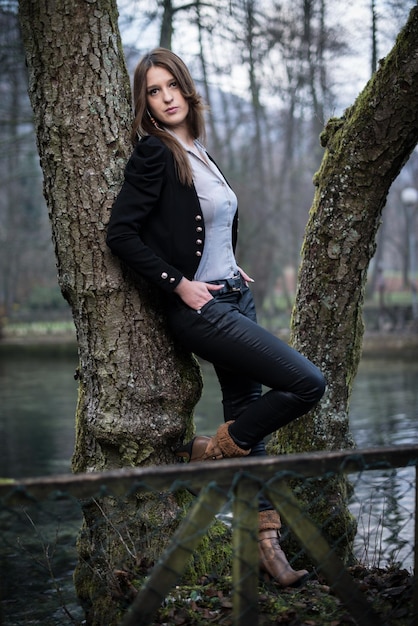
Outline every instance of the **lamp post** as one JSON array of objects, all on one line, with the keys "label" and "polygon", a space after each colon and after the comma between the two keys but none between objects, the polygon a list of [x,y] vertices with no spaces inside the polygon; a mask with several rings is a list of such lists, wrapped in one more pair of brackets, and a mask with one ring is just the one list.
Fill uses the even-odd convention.
[{"label": "lamp post", "polygon": [[411,290],[412,308],[412,312],[413,320],[416,320],[418,316],[417,303],[417,291],[415,281],[416,258],[415,249],[415,212],[418,205],[418,191],[413,187],[407,187],[402,190],[401,195],[401,201],[405,208],[407,223],[409,255],[409,278]]}]

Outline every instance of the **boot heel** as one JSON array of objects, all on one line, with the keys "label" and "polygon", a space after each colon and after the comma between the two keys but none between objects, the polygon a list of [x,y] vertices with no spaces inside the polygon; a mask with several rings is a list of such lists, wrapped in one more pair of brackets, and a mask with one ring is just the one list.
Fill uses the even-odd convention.
[{"label": "boot heel", "polygon": [[273,576],[269,573],[260,569],[258,577],[260,584],[272,585],[276,583],[280,586],[286,588],[286,587],[295,588],[303,587],[308,581],[310,577],[309,573],[304,574],[299,578],[288,584],[283,584]]},{"label": "boot heel", "polygon": [[192,440],[183,445],[178,447],[175,451],[175,455],[181,458],[185,458],[186,460],[190,461],[192,455],[193,445],[195,439],[192,439]]}]

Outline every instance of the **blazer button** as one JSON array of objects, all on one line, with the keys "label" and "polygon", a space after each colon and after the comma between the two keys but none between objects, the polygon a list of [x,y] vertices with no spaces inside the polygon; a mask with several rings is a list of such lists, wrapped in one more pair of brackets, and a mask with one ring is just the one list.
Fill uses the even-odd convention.
[{"label": "blazer button", "polygon": [[196,242],[197,245],[202,245],[202,243],[203,243],[201,239],[197,239]]},{"label": "blazer button", "polygon": [[165,272],[164,271],[161,275],[162,280],[163,279],[167,279],[168,278],[168,274]]},{"label": "blazer button", "polygon": [[169,281],[171,283],[175,282],[175,278],[173,277],[171,277]]},{"label": "blazer button", "polygon": [[195,231],[199,233],[203,231],[203,228],[199,226],[195,229],[197,230]]},{"label": "blazer button", "polygon": [[203,254],[199,251],[195,251],[197,252],[195,253],[197,257],[201,257],[202,255]]},{"label": "blazer button", "polygon": [[196,221],[200,221],[202,220],[202,216],[200,215],[196,215],[195,218]]}]

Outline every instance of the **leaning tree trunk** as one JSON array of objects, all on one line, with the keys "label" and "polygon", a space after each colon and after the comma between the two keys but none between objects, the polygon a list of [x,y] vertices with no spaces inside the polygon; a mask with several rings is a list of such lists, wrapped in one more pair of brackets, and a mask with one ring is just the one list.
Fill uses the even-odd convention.
[{"label": "leaning tree trunk", "polygon": [[[349,429],[349,401],[361,354],[363,332],[362,309],[368,267],[375,250],[376,236],[388,190],[418,141],[418,7],[411,10],[407,25],[401,32],[394,47],[353,105],[341,119],[331,119],[320,139],[326,150],[321,167],[315,177],[316,191],[306,231],[299,277],[297,298],[292,321],[292,343],[321,368],[329,382],[327,392],[319,407],[304,418],[282,430],[274,437],[271,449],[277,451],[337,450],[352,447]],[[352,534],[353,525],[347,510],[344,483],[331,481],[327,489],[321,484],[315,495],[311,492],[305,497],[308,503],[316,502],[315,515],[333,540]]]},{"label": "leaning tree trunk", "polygon": [[[36,0],[20,0],[20,17],[29,68],[30,95],[35,117],[38,146],[44,177],[44,189],[49,210],[56,250],[59,284],[72,309],[79,347],[79,395],[76,413],[76,442],[73,464],[74,471],[94,471],[131,466],[168,463],[174,460],[172,449],[190,427],[192,410],[199,396],[201,387],[200,372],[189,354],[182,354],[170,340],[159,311],[157,294],[128,274],[105,247],[105,230],[113,200],[122,180],[123,169],[130,151],[129,130],[131,122],[130,88],[117,25],[116,0]],[[120,507],[110,497],[85,507],[85,531],[80,538],[76,586],[87,613],[88,623],[110,626],[118,621],[114,597],[123,597],[125,576],[114,576],[114,570],[131,569],[142,562],[153,560],[171,533],[179,506],[173,496],[159,497],[140,502],[134,498]],[[157,519],[160,533],[154,532]]]}]

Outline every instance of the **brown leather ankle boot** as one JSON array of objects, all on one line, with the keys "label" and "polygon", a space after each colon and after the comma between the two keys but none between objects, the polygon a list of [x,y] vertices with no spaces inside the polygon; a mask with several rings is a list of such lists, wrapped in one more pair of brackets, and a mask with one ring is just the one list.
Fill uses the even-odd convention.
[{"label": "brown leather ankle boot", "polygon": [[241,448],[234,442],[229,433],[228,427],[234,421],[228,421],[220,426],[213,437],[202,436],[198,436],[186,444],[176,449],[175,454],[180,457],[186,458],[189,462],[209,460],[215,460],[225,458],[231,458],[245,456],[249,454],[251,450],[245,450]]},{"label": "brown leather ankle boot", "polygon": [[307,570],[303,570],[295,571],[290,565],[279,543],[281,523],[279,514],[275,511],[271,510],[261,511],[259,515],[259,540],[260,570],[266,574],[272,579],[283,587],[297,587],[301,585],[306,581],[308,574]]}]

